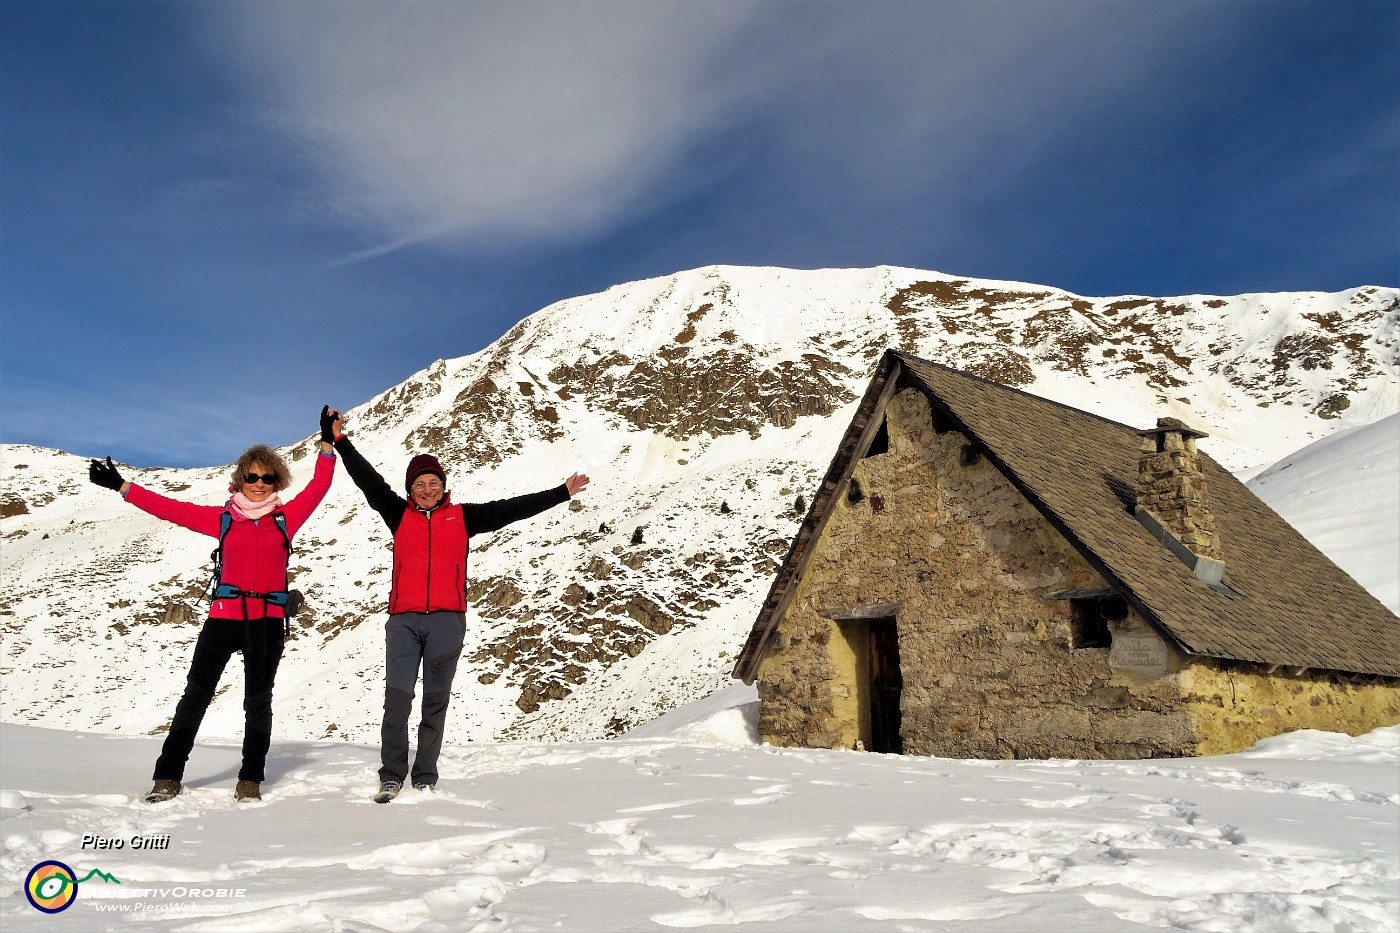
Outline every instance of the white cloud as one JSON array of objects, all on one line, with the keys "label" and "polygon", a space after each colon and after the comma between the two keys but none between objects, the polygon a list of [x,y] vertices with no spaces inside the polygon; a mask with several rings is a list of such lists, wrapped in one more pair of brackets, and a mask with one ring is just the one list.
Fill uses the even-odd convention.
[{"label": "white cloud", "polygon": [[677,157],[693,133],[724,110],[723,82],[706,76],[718,48],[744,26],[744,9],[660,4],[258,4],[220,5],[234,41],[227,53],[272,108],[283,128],[301,141],[336,197],[373,221],[386,242],[365,251],[367,255],[450,233],[538,236],[605,224],[627,209]]},{"label": "white cloud", "polygon": [[851,185],[889,191],[911,184],[954,186],[957,175],[993,162],[1015,165],[1078,113],[1124,93],[1173,50],[1172,37],[1189,26],[1188,6],[1116,5],[1111,20],[1098,4],[1036,3],[357,3],[285,3],[210,4],[209,14],[221,18],[220,51],[311,161],[336,206],[368,224],[367,246],[341,261],[355,261],[434,239],[573,237],[604,229],[683,187],[698,145],[740,127],[756,131],[763,155],[788,173],[773,183]]}]

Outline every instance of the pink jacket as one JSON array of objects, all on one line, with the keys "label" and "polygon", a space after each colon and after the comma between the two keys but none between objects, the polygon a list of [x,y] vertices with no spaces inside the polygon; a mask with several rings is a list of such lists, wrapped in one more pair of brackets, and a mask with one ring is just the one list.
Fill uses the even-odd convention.
[{"label": "pink jacket", "polygon": [[[280,531],[270,513],[257,521],[234,521],[224,539],[222,581],[246,591],[266,593],[284,589],[289,555]],[[149,514],[218,540],[223,506],[198,505],[170,499],[132,483],[125,496],[126,500]],[[286,519],[288,537],[293,537],[324,498],[330,487],[336,462],[334,455],[318,453],[314,475],[307,487],[281,509]],[[211,619],[244,619],[243,599],[214,600],[208,613]],[[255,599],[247,599],[247,618],[281,618],[284,610]]]}]

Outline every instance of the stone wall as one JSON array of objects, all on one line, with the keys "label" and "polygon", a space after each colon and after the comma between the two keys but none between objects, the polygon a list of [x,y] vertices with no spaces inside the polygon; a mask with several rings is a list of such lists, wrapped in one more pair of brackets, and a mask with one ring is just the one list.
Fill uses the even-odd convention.
[{"label": "stone wall", "polygon": [[1051,757],[1116,758],[1164,757],[1238,750],[1267,734],[1305,727],[1362,730],[1400,719],[1400,691],[1393,685],[1367,689],[1316,675],[1295,693],[1288,678],[1185,656],[1121,601],[1106,624],[1112,647],[1076,645],[1073,592],[1094,608],[1093,593],[1107,588],[1096,572],[987,460],[968,456],[967,439],[956,431],[935,432],[928,401],[918,390],[906,389],[894,396],[885,413],[889,450],[858,462],[851,486],[833,503],[833,511],[759,668],[760,734],[772,744],[826,747],[870,746],[869,699],[864,694],[862,618],[896,617],[903,682],[901,731],[904,753],[950,757],[1000,758]]},{"label": "stone wall", "polygon": [[1203,755],[1232,753],[1249,747],[1262,738],[1300,729],[1311,729],[1360,735],[1379,727],[1400,724],[1400,686],[1391,681],[1360,677],[1354,678],[1315,671],[1276,670],[1250,665],[1205,662],[1192,665],[1176,677],[1201,739],[1193,753]]}]

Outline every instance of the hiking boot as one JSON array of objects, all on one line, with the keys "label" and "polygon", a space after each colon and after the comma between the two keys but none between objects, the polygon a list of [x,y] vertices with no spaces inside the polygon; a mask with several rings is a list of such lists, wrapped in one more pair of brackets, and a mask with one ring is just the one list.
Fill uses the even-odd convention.
[{"label": "hiking boot", "polygon": [[181,782],[177,780],[156,779],[152,789],[144,798],[146,803],[158,803],[168,801],[183,792]]},{"label": "hiking boot", "polygon": [[394,799],[399,793],[402,788],[401,783],[394,781],[386,781],[381,784],[379,792],[373,796],[373,800],[377,803],[386,804]]},{"label": "hiking boot", "polygon": [[414,788],[416,791],[430,793],[434,791],[435,785],[431,783],[415,783]]},{"label": "hiking boot", "polygon": [[260,786],[260,782],[245,780],[239,780],[236,785],[235,794],[236,800],[240,802],[247,801],[261,801]]}]

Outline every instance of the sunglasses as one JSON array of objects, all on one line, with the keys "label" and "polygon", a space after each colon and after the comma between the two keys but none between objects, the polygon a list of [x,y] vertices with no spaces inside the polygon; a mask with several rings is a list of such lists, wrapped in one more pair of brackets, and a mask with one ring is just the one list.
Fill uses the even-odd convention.
[{"label": "sunglasses", "polygon": [[276,474],[268,474],[246,473],[243,478],[245,483],[250,484],[256,483],[260,481],[266,485],[275,485],[278,478]]}]

